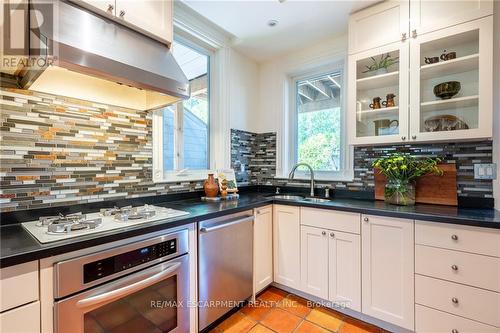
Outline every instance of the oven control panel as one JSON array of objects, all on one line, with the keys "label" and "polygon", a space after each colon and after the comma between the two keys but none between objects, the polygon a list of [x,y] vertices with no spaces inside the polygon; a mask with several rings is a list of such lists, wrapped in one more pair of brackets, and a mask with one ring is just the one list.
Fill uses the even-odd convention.
[{"label": "oven control panel", "polygon": [[85,284],[119,272],[145,263],[159,258],[174,254],[177,252],[177,239],[173,239],[131,251],[89,263],[83,265],[83,278]]}]

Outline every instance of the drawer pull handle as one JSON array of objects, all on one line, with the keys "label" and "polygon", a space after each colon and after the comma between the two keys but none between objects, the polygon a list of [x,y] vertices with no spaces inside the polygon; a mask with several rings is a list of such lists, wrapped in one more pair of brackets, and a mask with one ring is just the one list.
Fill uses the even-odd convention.
[{"label": "drawer pull handle", "polygon": [[458,304],[459,302],[457,298],[455,296],[454,298],[453,296],[452,301],[454,304]]},{"label": "drawer pull handle", "polygon": [[454,333],[458,333],[460,332],[456,329],[452,329],[452,331],[450,332]]},{"label": "drawer pull handle", "polygon": [[458,241],[458,236],[454,234],[454,235],[451,236],[451,239],[456,241],[457,239]]},{"label": "drawer pull handle", "polygon": [[458,270],[458,266],[457,265],[453,265],[451,266],[452,270],[457,271]]}]

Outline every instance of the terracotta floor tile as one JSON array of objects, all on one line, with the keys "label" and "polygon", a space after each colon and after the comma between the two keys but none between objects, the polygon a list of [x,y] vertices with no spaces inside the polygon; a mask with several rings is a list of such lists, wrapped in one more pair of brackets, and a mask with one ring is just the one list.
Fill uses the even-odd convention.
[{"label": "terracotta floor tile", "polygon": [[344,321],[347,317],[347,316],[339,312],[329,308],[323,307],[316,307],[317,310],[324,313],[328,315],[336,318],[342,321]]},{"label": "terracotta floor tile", "polygon": [[269,288],[259,295],[257,298],[258,299],[262,301],[267,302],[269,306],[276,306],[278,302],[280,302],[287,294],[287,293],[283,291],[276,288]]},{"label": "terracotta floor tile", "polygon": [[289,312],[303,318],[307,316],[311,311],[312,309],[308,307],[307,306],[307,301],[299,297],[293,295],[289,295],[280,302],[278,306],[279,307]]},{"label": "terracotta floor tile", "polygon": [[330,332],[310,322],[303,320],[298,327],[294,332],[295,333],[328,333]]},{"label": "terracotta floor tile", "polygon": [[[354,318],[349,317],[346,316],[344,320],[345,323],[349,325],[346,326],[352,326],[346,329],[354,329],[351,327],[356,327],[362,330],[358,332],[364,332],[379,333],[384,331],[380,328],[375,326],[368,323],[363,322]],[[349,330],[346,332],[350,332]]]},{"label": "terracotta floor tile", "polygon": [[[341,327],[339,333],[366,333],[375,332],[375,331],[369,330],[365,330],[364,328],[348,323],[345,322]],[[380,330],[376,331],[378,332],[380,332]]]},{"label": "terracotta floor tile", "polygon": [[293,331],[301,320],[301,318],[279,308],[276,308],[271,310],[269,314],[261,321],[261,324],[274,331],[280,333],[289,333]]},{"label": "terracotta floor tile", "polygon": [[325,311],[318,309],[313,309],[310,314],[306,318],[306,320],[310,321],[322,327],[332,331],[337,332],[340,327],[343,321],[332,314]]},{"label": "terracotta floor tile", "polygon": [[249,332],[250,333],[274,333],[273,331],[269,329],[262,325],[258,324],[252,328]]},{"label": "terracotta floor tile", "polygon": [[269,306],[267,306],[267,302],[261,302],[257,301],[254,303],[248,304],[240,310],[242,313],[252,318],[253,320],[258,321],[262,320],[271,310],[273,308]]},{"label": "terracotta floor tile", "polygon": [[231,316],[223,322],[216,327],[219,332],[230,333],[247,333],[252,327],[256,325],[256,321],[252,320],[250,317],[246,316],[239,312],[237,312]]}]

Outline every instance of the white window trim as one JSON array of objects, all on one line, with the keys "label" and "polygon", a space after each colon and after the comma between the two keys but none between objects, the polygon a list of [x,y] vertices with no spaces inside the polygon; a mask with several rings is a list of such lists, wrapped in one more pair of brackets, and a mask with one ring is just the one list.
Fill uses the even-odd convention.
[{"label": "white window trim", "polygon": [[174,139],[174,170],[163,170],[163,109],[153,111],[152,119],[153,125],[153,182],[157,183],[191,181],[198,181],[206,179],[209,173],[214,173],[214,169],[223,167],[223,165],[219,166],[215,161],[217,160],[216,156],[217,152],[210,150],[219,139],[215,134],[215,129],[214,122],[217,122],[221,115],[220,112],[213,112],[217,109],[220,110],[219,98],[214,98],[220,91],[215,92],[210,88],[218,86],[216,82],[220,81],[220,63],[221,59],[220,51],[208,49],[199,45],[208,45],[195,36],[183,34],[176,37],[181,43],[209,56],[209,137],[208,148],[209,168],[200,170],[184,169],[182,164],[183,160],[182,152],[182,122],[181,111],[182,102],[175,104],[174,121],[175,130]]},{"label": "white window trim", "polygon": [[[312,70],[305,72],[296,73],[288,76],[286,85],[289,89],[285,89],[285,100],[288,100],[288,109],[286,112],[284,125],[285,125],[283,137],[286,139],[282,146],[282,174],[278,174],[275,178],[287,178],[289,173],[295,164],[296,157],[297,137],[297,118],[296,83],[301,80],[329,72],[334,72],[342,69],[343,73],[342,94],[342,108],[343,112],[341,116],[341,137],[343,144],[341,151],[341,156],[342,166],[340,171],[314,171],[315,176],[315,180],[330,181],[352,181],[354,177],[353,162],[353,147],[348,145],[347,110],[346,100],[347,98],[347,63],[345,56],[339,60],[329,64],[318,67]],[[296,170],[294,179],[303,180],[310,180],[309,171]]]}]

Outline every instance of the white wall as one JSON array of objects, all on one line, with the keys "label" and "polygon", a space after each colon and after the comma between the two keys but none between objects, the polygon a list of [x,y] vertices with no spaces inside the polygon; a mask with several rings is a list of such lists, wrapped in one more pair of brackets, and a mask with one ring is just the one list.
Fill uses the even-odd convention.
[{"label": "white wall", "polygon": [[254,120],[258,107],[258,87],[259,67],[257,63],[232,49],[230,53],[229,97],[230,128],[256,132],[256,124]]},{"label": "white wall", "polygon": [[494,184],[494,189],[495,205],[497,209],[500,209],[500,1],[495,1],[494,8],[494,13],[495,17],[494,22],[495,25],[494,30],[494,67],[495,65],[494,74],[495,81],[494,84],[494,108],[495,112],[494,116],[494,160],[497,165],[497,178]]},{"label": "white wall", "polygon": [[346,60],[347,52],[347,34],[343,34],[338,36],[334,36],[313,45],[305,46],[299,51],[278,57],[260,64],[259,71],[259,98],[258,111],[252,118],[252,127],[255,132],[277,132],[277,174],[282,175],[284,171],[282,168],[282,163],[286,164],[281,155],[283,144],[289,137],[286,125],[288,121],[287,117],[290,107],[289,99],[290,81],[293,76],[299,76],[305,72],[331,64],[335,63],[341,60]]}]

